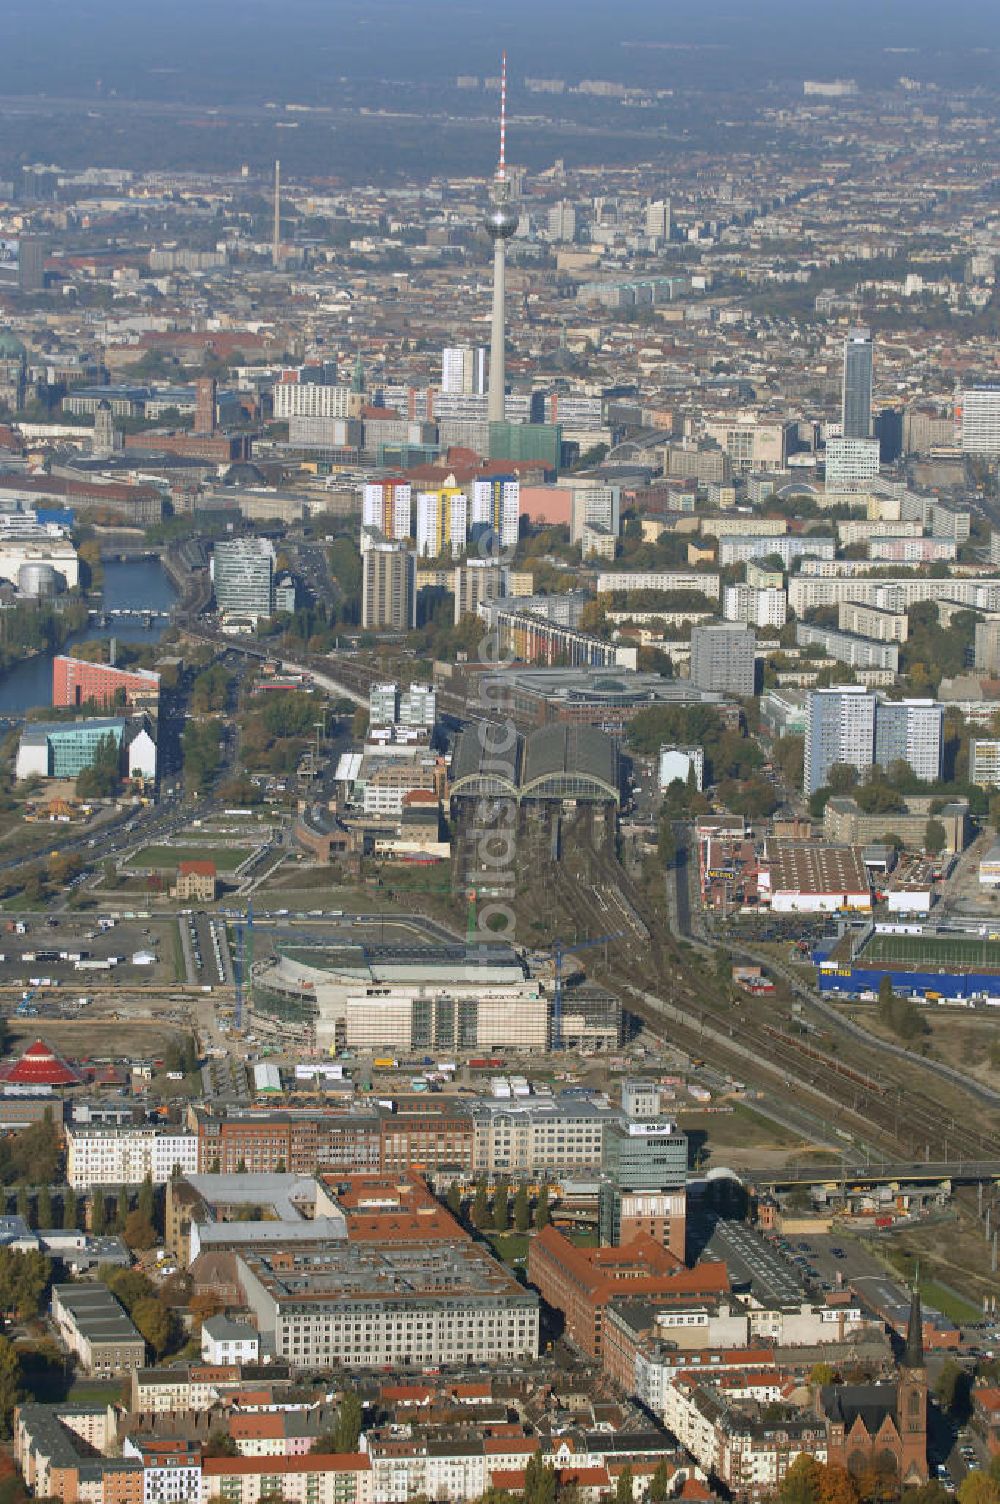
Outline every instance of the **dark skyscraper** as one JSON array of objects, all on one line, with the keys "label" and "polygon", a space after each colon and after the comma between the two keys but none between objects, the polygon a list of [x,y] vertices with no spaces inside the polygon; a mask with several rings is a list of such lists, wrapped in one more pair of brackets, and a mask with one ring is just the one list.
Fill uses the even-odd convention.
[{"label": "dark skyscraper", "polygon": [[873,349],[870,329],[859,327],[849,331],[845,341],[842,398],[842,433],[845,438],[868,438],[872,436],[872,418],[871,414],[873,367]]}]

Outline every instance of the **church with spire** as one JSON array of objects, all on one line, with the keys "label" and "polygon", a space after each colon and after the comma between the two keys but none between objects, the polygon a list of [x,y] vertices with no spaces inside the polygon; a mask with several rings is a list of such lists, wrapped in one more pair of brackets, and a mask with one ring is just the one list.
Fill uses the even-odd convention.
[{"label": "church with spire", "polygon": [[919,1291],[914,1289],[911,1298],[906,1340],[895,1381],[820,1386],[816,1396],[817,1409],[827,1428],[827,1461],[844,1467],[856,1478],[875,1472],[903,1487],[927,1482],[927,1375],[924,1361],[922,1312]]}]

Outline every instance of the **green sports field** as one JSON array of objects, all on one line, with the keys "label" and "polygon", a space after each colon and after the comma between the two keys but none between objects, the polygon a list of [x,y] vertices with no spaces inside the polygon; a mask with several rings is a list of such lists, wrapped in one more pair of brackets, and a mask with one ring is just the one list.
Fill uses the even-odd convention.
[{"label": "green sports field", "polygon": [[883,934],[874,936],[855,959],[855,964],[862,966],[878,963],[928,969],[938,967],[984,971],[1000,971],[1000,941],[961,935],[936,936]]}]

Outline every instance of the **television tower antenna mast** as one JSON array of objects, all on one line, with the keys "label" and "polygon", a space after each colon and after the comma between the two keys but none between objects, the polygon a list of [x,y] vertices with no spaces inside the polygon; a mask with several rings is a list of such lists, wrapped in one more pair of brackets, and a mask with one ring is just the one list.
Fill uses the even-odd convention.
[{"label": "television tower antenna mast", "polygon": [[506,52],[502,56],[500,88],[500,147],[499,160],[490,195],[490,207],[485,218],[485,227],[494,242],[494,266],[487,418],[491,422],[503,422],[505,414],[505,243],[516,231],[520,215],[512,199],[506,164]]},{"label": "television tower antenna mast", "polygon": [[281,229],[280,206],[280,160],[276,160],[274,171],[273,235],[272,248],[272,264],[274,268],[279,268],[281,263]]}]

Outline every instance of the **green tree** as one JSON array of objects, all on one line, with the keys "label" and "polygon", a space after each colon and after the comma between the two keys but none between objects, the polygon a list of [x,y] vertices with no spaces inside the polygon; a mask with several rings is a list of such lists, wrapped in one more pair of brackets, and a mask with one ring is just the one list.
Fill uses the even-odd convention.
[{"label": "green tree", "polygon": [[527,1232],[530,1226],[530,1203],[526,1184],[522,1182],[518,1187],[513,1204],[513,1211],[514,1225],[517,1232],[523,1234]]},{"label": "green tree", "polygon": [[935,1388],[935,1393],[939,1406],[953,1421],[962,1424],[967,1420],[970,1410],[971,1377],[964,1367],[953,1359],[948,1359],[942,1366]]},{"label": "green tree", "polygon": [[634,1482],[631,1468],[626,1464],[618,1478],[615,1493],[615,1504],[633,1504],[634,1494]]},{"label": "green tree", "polygon": [[556,1494],[556,1478],[554,1468],[545,1464],[539,1452],[535,1452],[529,1459],[525,1472],[524,1504],[555,1504]]},{"label": "green tree", "polygon": [[645,1497],[652,1504],[663,1504],[670,1496],[672,1490],[671,1471],[664,1457],[657,1465]]},{"label": "green tree", "polygon": [[68,1187],[62,1198],[62,1225],[64,1230],[72,1230],[77,1228],[79,1216],[78,1199],[76,1192],[72,1187]]},{"label": "green tree", "polygon": [[458,1181],[453,1181],[449,1187],[446,1198],[446,1204],[449,1210],[456,1219],[460,1219],[462,1210],[462,1198],[461,1189]]},{"label": "green tree", "polygon": [[946,833],[945,828],[941,821],[936,819],[929,819],[925,827],[924,844],[925,850],[928,854],[937,855],[944,850],[946,843]]},{"label": "green tree", "polygon": [[235,1457],[240,1455],[237,1444],[227,1431],[218,1430],[210,1433],[206,1440],[202,1449],[202,1456],[210,1458]]},{"label": "green tree", "polygon": [[0,1429],[5,1437],[11,1436],[12,1417],[14,1410],[24,1397],[21,1364],[15,1347],[6,1337],[0,1336]]},{"label": "green tree", "polygon": [[501,1181],[496,1187],[493,1198],[492,1213],[493,1227],[499,1232],[505,1232],[509,1229],[510,1218],[509,1190],[506,1183]]},{"label": "green tree", "polygon": [[4,1247],[0,1252],[0,1310],[15,1311],[20,1319],[27,1320],[37,1316],[42,1308],[44,1298],[52,1276],[52,1265],[50,1260],[38,1250],[20,1252]]},{"label": "green tree", "polygon": [[535,1209],[535,1228],[540,1231],[549,1225],[551,1218],[549,1202],[549,1193],[547,1185],[542,1184]]},{"label": "green tree", "polygon": [[38,1227],[44,1229],[52,1229],[54,1222],[53,1201],[50,1187],[46,1185],[40,1188],[36,1201],[36,1215]]},{"label": "green tree", "polygon": [[114,1230],[117,1235],[124,1235],[130,1204],[128,1189],[124,1185],[119,1187],[116,1203],[115,1225]]},{"label": "green tree", "polygon": [[137,1203],[137,1210],[150,1224],[155,1226],[155,1195],[153,1187],[151,1172],[148,1170],[140,1186]]},{"label": "green tree", "polygon": [[360,1396],[354,1390],[348,1390],[344,1394],[339,1407],[334,1434],[334,1452],[338,1454],[352,1454],[357,1452],[360,1438],[363,1414]]},{"label": "green tree", "polygon": [[91,1221],[90,1225],[91,1231],[95,1236],[102,1236],[106,1232],[107,1224],[107,1201],[103,1190],[98,1187],[92,1192],[91,1211]]},{"label": "green tree", "polygon": [[489,1199],[485,1182],[479,1181],[476,1186],[471,1213],[471,1219],[474,1226],[481,1231],[486,1227],[490,1217]]},{"label": "green tree", "polygon": [[37,1225],[33,1223],[32,1208],[27,1188],[22,1185],[19,1189],[17,1195],[17,1214],[30,1226]]}]

